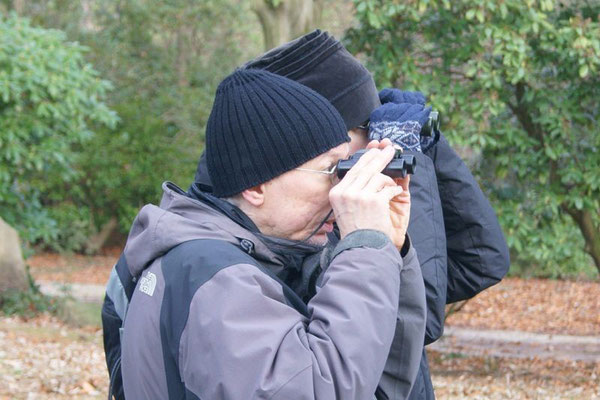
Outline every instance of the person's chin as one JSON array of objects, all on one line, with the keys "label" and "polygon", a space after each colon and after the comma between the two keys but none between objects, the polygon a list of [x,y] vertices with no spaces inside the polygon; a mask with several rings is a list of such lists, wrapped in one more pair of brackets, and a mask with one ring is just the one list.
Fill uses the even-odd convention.
[{"label": "person's chin", "polygon": [[316,234],[311,238],[310,242],[313,244],[322,245],[322,246],[327,244],[328,242],[328,233],[332,232],[333,230],[333,221],[329,221],[324,223]]}]

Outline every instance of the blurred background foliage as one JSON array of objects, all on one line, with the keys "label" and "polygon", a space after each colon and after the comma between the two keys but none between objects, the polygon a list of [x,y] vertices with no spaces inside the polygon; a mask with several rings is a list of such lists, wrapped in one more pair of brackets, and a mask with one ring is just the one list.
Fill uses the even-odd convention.
[{"label": "blurred background foliage", "polygon": [[9,224],[17,226],[27,241],[33,243],[39,241],[51,243],[57,239],[60,228],[48,201],[48,194],[57,187],[51,182],[76,182],[80,174],[76,167],[80,160],[84,146],[94,136],[93,129],[113,129],[118,121],[115,112],[110,110],[104,102],[110,84],[100,78],[98,73],[84,60],[82,47],[74,43],[67,43],[64,32],[45,30],[31,26],[28,21],[13,14],[0,20],[0,117],[2,133],[0,137],[0,203],[2,207],[2,216]]},{"label": "blurred background foliage", "polygon": [[[81,59],[94,66],[96,75],[105,80],[102,92],[90,91],[89,96],[102,96],[103,106],[112,111],[113,119],[110,124],[98,125],[79,133],[81,141],[76,144],[64,141],[70,152],[55,151],[68,165],[68,174],[44,173],[38,177],[9,175],[6,179],[13,185],[28,185],[22,192],[35,188],[37,205],[34,210],[30,199],[23,198],[20,207],[3,207],[3,217],[19,228],[22,238],[30,244],[41,244],[56,250],[95,252],[103,238],[116,230],[126,234],[135,214],[144,203],[159,201],[162,181],[169,179],[185,187],[193,180],[196,162],[202,150],[204,126],[210,111],[214,90],[219,81],[240,62],[260,52],[260,32],[248,7],[240,7],[237,1],[161,1],[157,0],[107,1],[32,0],[18,4],[8,2],[30,21],[12,15],[2,19],[28,25],[61,30],[66,33],[38,29],[40,37],[57,36],[56,48],[71,49]],[[29,64],[30,72],[50,75],[46,67]],[[29,31],[23,33],[23,48],[34,38]],[[52,57],[48,49],[39,48],[40,57]],[[112,82],[112,90],[106,95],[107,81]],[[20,48],[14,51],[15,58],[26,49]],[[43,60],[61,66],[61,60]],[[27,221],[19,220],[23,214],[31,218]],[[11,42],[11,38],[3,35],[2,41]],[[39,160],[39,165],[56,165]],[[2,155],[9,150],[2,147]]]},{"label": "blurred background foliage", "polygon": [[561,0],[250,0],[166,0],[0,0],[0,216],[17,228],[29,248],[48,248],[59,251],[96,252],[103,244],[125,234],[140,206],[159,201],[162,181],[171,180],[185,188],[193,179],[196,163],[203,147],[204,129],[217,83],[237,66],[275,45],[319,26],[340,38],[373,71],[379,88],[391,86],[424,92],[433,106],[442,112],[444,132],[473,170],[498,213],[513,255],[511,273],[529,276],[568,277],[596,276],[600,258],[600,179],[599,132],[600,0],[577,1]]},{"label": "blurred background foliage", "polygon": [[495,207],[512,253],[513,273],[558,277],[597,273],[600,269],[600,130],[597,122],[600,111],[600,2],[596,0],[583,1],[561,0],[401,0],[355,0],[357,24],[346,33],[346,43],[353,53],[362,53],[379,86],[391,86],[424,92],[433,106],[443,113],[443,131],[466,158]]}]

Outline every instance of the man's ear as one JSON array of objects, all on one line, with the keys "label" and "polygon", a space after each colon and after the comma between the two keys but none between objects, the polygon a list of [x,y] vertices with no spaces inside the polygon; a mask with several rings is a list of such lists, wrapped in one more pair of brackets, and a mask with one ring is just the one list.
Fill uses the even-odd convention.
[{"label": "man's ear", "polygon": [[242,197],[249,203],[255,207],[259,207],[263,205],[265,200],[265,184],[261,184],[247,189],[241,192]]}]

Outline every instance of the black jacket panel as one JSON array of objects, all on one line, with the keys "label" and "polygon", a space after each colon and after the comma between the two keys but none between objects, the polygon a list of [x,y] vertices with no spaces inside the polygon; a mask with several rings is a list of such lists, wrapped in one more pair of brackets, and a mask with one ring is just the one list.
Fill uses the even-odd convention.
[{"label": "black jacket panel", "polygon": [[417,251],[417,256],[420,262],[426,290],[427,308],[427,318],[425,344],[432,343],[442,335],[446,300],[447,265],[445,229],[435,170],[432,160],[421,153],[415,152],[406,152],[415,156],[417,161],[417,166],[415,174],[411,176],[410,186],[411,200],[411,212],[408,232],[411,238],[411,242]]},{"label": "black jacket panel", "polygon": [[440,198],[443,199],[442,206],[446,233],[448,264],[447,303],[468,299],[500,281],[507,274],[510,262],[508,248],[496,216],[490,204],[466,165],[450,146],[444,136],[440,134],[440,140],[428,154],[433,160],[437,177]]}]

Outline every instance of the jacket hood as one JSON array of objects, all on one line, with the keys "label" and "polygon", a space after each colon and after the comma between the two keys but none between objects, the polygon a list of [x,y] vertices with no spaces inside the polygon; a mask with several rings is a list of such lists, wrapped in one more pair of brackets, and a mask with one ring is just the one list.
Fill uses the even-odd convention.
[{"label": "jacket hood", "polygon": [[170,181],[162,184],[163,196],[159,206],[150,204],[143,207],[133,222],[125,248],[124,253],[131,275],[137,276],[156,259],[178,245],[191,240],[204,239],[213,239],[226,241],[238,247],[269,268],[277,275],[281,275],[285,266],[292,266],[299,270],[304,259],[320,251],[322,247],[269,237],[261,234],[256,226],[241,210],[229,203],[204,192],[193,184],[188,194]]}]

